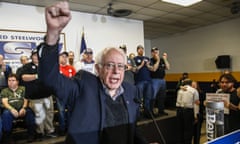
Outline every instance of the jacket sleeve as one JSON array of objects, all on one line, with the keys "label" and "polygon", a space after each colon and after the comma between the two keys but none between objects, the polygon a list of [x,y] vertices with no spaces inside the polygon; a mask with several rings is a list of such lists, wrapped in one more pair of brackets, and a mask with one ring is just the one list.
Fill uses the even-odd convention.
[{"label": "jacket sleeve", "polygon": [[38,46],[39,67],[38,72],[38,77],[44,84],[46,86],[52,89],[53,89],[55,95],[64,102],[66,103],[68,101],[69,103],[69,96],[74,102],[74,98],[78,95],[79,95],[79,83],[75,82],[77,81],[66,77],[61,74],[60,75],[59,67],[58,44],[51,46],[48,45],[44,43],[43,43]]}]

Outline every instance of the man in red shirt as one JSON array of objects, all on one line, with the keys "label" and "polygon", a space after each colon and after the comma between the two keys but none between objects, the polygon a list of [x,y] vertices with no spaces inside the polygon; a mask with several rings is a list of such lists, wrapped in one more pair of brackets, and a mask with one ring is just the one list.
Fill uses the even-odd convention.
[{"label": "man in red shirt", "polygon": [[65,75],[65,76],[70,78],[71,77],[75,75],[76,73],[76,71],[74,67],[68,64],[68,53],[64,51],[65,52],[60,53],[59,55],[60,71],[61,74]]}]

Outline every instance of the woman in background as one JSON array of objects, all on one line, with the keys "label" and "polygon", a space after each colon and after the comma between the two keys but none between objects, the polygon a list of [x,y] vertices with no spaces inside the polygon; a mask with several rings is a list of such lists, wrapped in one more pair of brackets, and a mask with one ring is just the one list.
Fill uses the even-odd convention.
[{"label": "woman in background", "polygon": [[195,121],[194,128],[194,133],[193,131],[194,137],[194,144],[199,144],[200,142],[201,129],[203,120],[204,120],[204,112],[205,108],[204,104],[205,98],[205,94],[201,89],[198,83],[199,82],[193,81],[192,83],[192,87],[196,89],[197,89],[197,90],[199,94],[199,99],[198,104],[199,108],[199,112],[197,116],[197,120]]}]

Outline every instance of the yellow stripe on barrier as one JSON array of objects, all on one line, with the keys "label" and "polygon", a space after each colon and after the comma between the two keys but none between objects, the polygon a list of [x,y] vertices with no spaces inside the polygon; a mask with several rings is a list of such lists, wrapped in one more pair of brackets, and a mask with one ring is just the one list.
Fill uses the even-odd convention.
[{"label": "yellow stripe on barrier", "polygon": [[[193,80],[201,82],[201,81],[204,82],[209,82],[207,81],[211,82],[214,78],[215,79],[218,81],[219,78],[222,73],[223,72],[209,72],[205,73],[189,73],[189,78]],[[182,73],[167,73],[165,78],[167,82],[168,81],[178,81],[182,75]],[[239,71],[237,72],[231,72],[233,76],[238,80],[236,81],[240,81],[240,73]]]}]

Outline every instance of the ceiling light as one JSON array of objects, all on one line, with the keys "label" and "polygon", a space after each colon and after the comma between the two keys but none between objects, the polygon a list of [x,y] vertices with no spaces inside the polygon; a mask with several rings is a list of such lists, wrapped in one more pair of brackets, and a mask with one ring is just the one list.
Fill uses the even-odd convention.
[{"label": "ceiling light", "polygon": [[174,4],[186,7],[192,5],[201,1],[203,0],[162,0],[162,1]]}]

